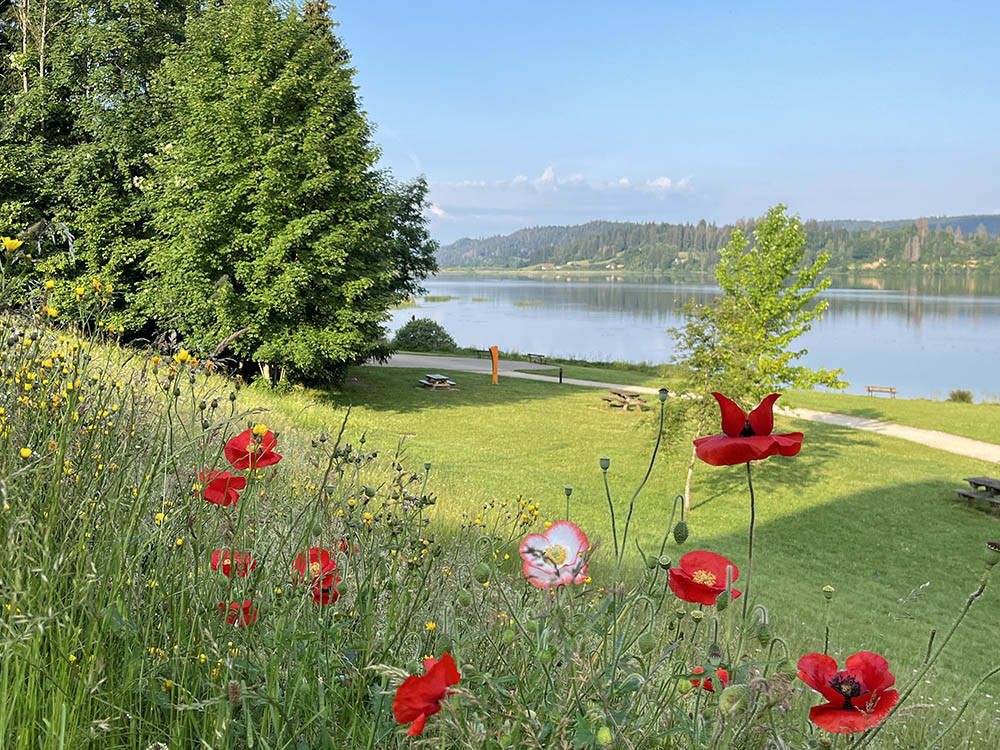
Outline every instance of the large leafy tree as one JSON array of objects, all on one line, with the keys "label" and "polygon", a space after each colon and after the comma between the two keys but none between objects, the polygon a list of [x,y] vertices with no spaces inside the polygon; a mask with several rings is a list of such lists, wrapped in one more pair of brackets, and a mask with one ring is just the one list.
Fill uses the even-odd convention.
[{"label": "large leafy tree", "polygon": [[326,21],[322,5],[311,4],[304,13],[279,11],[269,0],[234,0],[204,7],[186,22],[184,42],[166,59],[153,91],[168,113],[153,160],[152,195],[158,239],[149,254],[142,304],[160,327],[177,329],[193,347],[209,351],[226,339],[239,359],[258,363],[265,372],[287,368],[301,376],[316,377],[337,372],[344,363],[364,359],[377,349],[389,305],[417,291],[420,280],[436,267],[424,216],[426,185],[420,180],[399,186],[375,166],[379,153],[358,99],[347,52]]},{"label": "large leafy tree", "polygon": [[[719,417],[715,400],[707,397],[711,391],[719,391],[751,408],[767,394],[789,388],[809,389],[819,385],[840,388],[848,385],[841,381],[842,369],[809,368],[798,361],[808,350],[794,347],[795,341],[812,327],[829,305],[817,296],[830,285],[830,279],[820,276],[830,257],[822,252],[811,262],[806,260],[806,234],[798,217],[787,215],[785,206],[778,204],[754,225],[752,239],[741,228],[734,228],[728,244],[723,248],[715,273],[722,294],[709,305],[690,304],[685,310],[685,324],[672,332],[676,341],[676,362],[682,366],[687,390],[701,398],[683,399],[695,434],[700,434]],[[685,490],[685,504],[689,503],[691,478],[696,460],[692,449]]]}]

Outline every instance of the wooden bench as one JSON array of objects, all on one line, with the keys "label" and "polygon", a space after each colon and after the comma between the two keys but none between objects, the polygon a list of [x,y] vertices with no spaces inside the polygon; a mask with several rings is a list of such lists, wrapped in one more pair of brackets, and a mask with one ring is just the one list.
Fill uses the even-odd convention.
[{"label": "wooden bench", "polygon": [[492,353],[488,350],[484,350],[478,349],[476,350],[477,358],[490,358]]},{"label": "wooden bench", "polygon": [[895,398],[897,391],[898,390],[894,387],[876,386],[868,385],[866,386],[867,394],[870,396],[876,393],[884,393],[889,394],[891,398]]},{"label": "wooden bench", "polygon": [[609,390],[611,397],[604,396],[600,397],[606,402],[606,407],[616,406],[621,408],[627,412],[632,406],[638,411],[642,411],[646,400],[640,394],[632,392],[624,391]]},{"label": "wooden bench", "polygon": [[533,353],[527,353],[526,355],[531,363],[544,363],[545,355],[541,354]]}]

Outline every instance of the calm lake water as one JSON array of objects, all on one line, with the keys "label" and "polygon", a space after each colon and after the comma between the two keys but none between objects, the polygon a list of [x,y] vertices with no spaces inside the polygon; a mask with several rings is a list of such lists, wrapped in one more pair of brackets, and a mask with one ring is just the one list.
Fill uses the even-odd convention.
[{"label": "calm lake water", "polygon": [[[808,366],[843,368],[852,393],[864,393],[865,384],[897,387],[901,396],[941,398],[954,388],[973,390],[976,400],[1000,394],[1000,279],[952,278],[931,280],[840,278],[824,296],[831,303],[823,319],[800,340]],[[426,281],[427,295],[453,297],[446,301],[418,300],[417,306],[394,311],[390,328],[394,330],[414,316],[430,318],[442,324],[461,346],[485,348],[496,343],[501,349],[587,359],[670,362],[674,344],[666,329],[682,324],[678,308],[690,298],[706,303],[719,293],[713,283],[674,283],[587,277],[537,279],[445,275]]]}]

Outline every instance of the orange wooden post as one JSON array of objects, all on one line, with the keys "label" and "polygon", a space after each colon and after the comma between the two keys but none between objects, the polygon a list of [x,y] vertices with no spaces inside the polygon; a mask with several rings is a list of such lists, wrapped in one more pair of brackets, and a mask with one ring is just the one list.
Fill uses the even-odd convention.
[{"label": "orange wooden post", "polygon": [[492,362],[492,384],[498,384],[498,346],[491,346],[489,351],[490,351]]}]

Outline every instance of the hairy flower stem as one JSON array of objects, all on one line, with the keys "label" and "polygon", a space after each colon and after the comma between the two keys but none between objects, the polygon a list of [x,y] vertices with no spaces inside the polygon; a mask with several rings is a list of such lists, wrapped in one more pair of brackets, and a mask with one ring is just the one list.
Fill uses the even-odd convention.
[{"label": "hairy flower stem", "polygon": [[617,559],[617,566],[620,570],[622,560],[621,556],[626,548],[627,537],[636,500],[651,474],[661,442],[665,415],[665,410],[664,403],[661,401],[660,410],[660,416],[657,436],[648,469],[643,479],[633,495],[630,502],[629,511],[627,516],[622,538],[621,547],[621,552]]},{"label": "hairy flower stem", "polygon": [[751,464],[748,460],[746,466],[748,483],[750,498],[750,514],[748,534],[748,553],[747,574],[745,580],[745,589],[743,593],[743,605],[742,609],[743,619],[746,619],[749,604],[751,589],[753,554],[753,548],[755,525],[755,499],[752,481]]},{"label": "hairy flower stem", "polygon": [[613,537],[616,561],[620,560],[618,538],[616,526],[616,520],[614,506],[611,496],[607,475],[607,470],[603,470],[603,478],[610,515]]},{"label": "hairy flower stem", "polygon": [[901,707],[913,691],[922,680],[927,672],[943,651],[975,601],[981,597],[990,578],[990,571],[986,570],[977,589],[969,595],[965,604],[952,626],[930,659],[926,660],[919,672],[915,675],[910,684],[900,696],[896,704],[889,712],[878,726],[858,739],[855,743],[850,746],[849,750],[858,750],[868,747],[894,713]]}]

